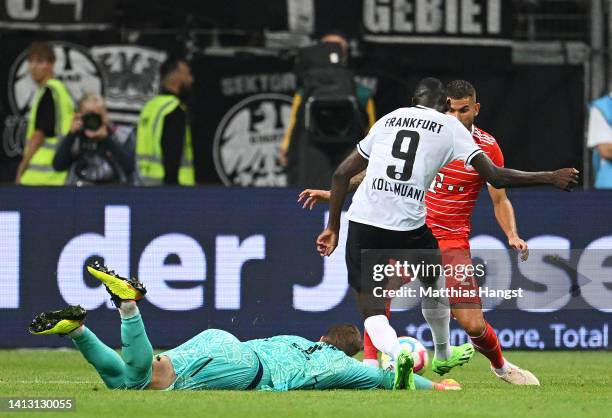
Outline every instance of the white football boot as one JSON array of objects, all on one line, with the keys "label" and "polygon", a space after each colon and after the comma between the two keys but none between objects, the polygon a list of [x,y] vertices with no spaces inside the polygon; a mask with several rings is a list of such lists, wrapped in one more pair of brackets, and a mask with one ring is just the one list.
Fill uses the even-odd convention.
[{"label": "white football boot", "polygon": [[508,383],[515,385],[532,385],[539,386],[540,384],[539,380],[534,374],[527,370],[519,368],[519,367],[506,361],[508,367],[505,373],[501,373],[497,372],[495,368],[491,367],[491,369],[494,375]]}]

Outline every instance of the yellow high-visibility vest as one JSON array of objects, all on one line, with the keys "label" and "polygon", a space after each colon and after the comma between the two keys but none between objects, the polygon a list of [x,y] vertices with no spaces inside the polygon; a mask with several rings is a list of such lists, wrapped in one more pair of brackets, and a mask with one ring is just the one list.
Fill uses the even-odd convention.
[{"label": "yellow high-visibility vest", "polygon": [[[150,186],[163,184],[164,175],[165,173],[162,158],[162,150],[161,141],[165,119],[165,117],[181,106],[187,112],[186,108],[175,95],[157,95],[146,103],[140,115],[137,131],[136,158],[140,177],[144,184]],[[184,144],[181,163],[178,175],[179,184],[185,186],[193,186],[195,182],[191,132],[190,125],[187,118]]]},{"label": "yellow high-visibility vest", "polygon": [[47,87],[51,92],[53,99],[55,111],[55,126],[54,130],[55,134],[53,137],[46,137],[44,143],[33,156],[21,178],[21,184],[34,186],[59,185],[63,185],[66,179],[67,173],[66,171],[59,172],[54,170],[52,164],[54,157],[60,141],[69,131],[74,114],[74,102],[69,92],[63,83],[56,79],[49,79],[45,85],[39,88],[34,99],[31,110],[26,133],[26,148],[35,130],[36,119],[40,102]]}]

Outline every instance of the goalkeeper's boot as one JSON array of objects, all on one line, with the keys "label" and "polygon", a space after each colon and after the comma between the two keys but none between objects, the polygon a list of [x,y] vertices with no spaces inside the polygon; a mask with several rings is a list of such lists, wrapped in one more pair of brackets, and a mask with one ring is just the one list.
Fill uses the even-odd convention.
[{"label": "goalkeeper's boot", "polygon": [[60,310],[44,312],[35,317],[29,327],[29,333],[37,335],[48,335],[50,334],[65,335],[75,330],[83,324],[86,314],[86,310],[79,305],[75,306],[70,306]]},{"label": "goalkeeper's boot", "polygon": [[401,389],[416,390],[416,386],[414,380],[414,371],[413,373],[414,361],[412,354],[403,348],[396,359],[395,366],[395,372],[393,388],[395,390]]},{"label": "goalkeeper's boot", "polygon": [[440,360],[434,357],[432,361],[431,367],[434,372],[440,375],[443,375],[449,372],[453,368],[468,363],[473,356],[475,351],[473,346],[469,343],[467,343],[460,346],[452,346],[451,348],[452,354],[450,358],[446,360]]},{"label": "goalkeeper's boot", "polygon": [[435,383],[434,384],[434,389],[438,391],[457,391],[462,389],[460,384],[456,381],[453,379],[444,379],[439,382]]},{"label": "goalkeeper's boot", "polygon": [[515,385],[530,385],[539,386],[540,384],[538,378],[529,371],[521,368],[517,366],[506,361],[507,366],[508,366],[506,371],[501,373],[497,372],[492,366],[491,369],[495,376],[508,383]]},{"label": "goalkeeper's boot", "polygon": [[120,307],[121,301],[137,301],[143,298],[146,293],[146,289],[142,283],[135,278],[131,279],[125,278],[120,276],[112,270],[101,264],[96,261],[87,267],[87,269],[92,276],[103,282],[115,306]]}]

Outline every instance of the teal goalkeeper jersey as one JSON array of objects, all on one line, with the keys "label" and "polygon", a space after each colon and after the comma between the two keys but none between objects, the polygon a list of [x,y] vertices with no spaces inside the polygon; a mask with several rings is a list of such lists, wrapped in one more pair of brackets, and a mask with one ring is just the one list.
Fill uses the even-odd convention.
[{"label": "teal goalkeeper jersey", "polygon": [[242,342],[224,330],[210,329],[199,334],[176,348],[160,354],[169,357],[173,365],[177,378],[167,390],[199,390],[222,389],[244,390],[249,389],[281,391],[304,389],[392,389],[394,374],[381,369],[369,367],[348,356],[335,347],[326,343],[316,343],[297,336],[279,336]]},{"label": "teal goalkeeper jersey", "polygon": [[258,356],[269,373],[269,380],[266,385],[259,388],[277,391],[304,389],[392,389],[394,373],[380,369],[369,367],[348,356],[342,351],[327,343],[313,342],[298,336],[276,336],[269,338],[246,341],[243,344],[251,348]]}]

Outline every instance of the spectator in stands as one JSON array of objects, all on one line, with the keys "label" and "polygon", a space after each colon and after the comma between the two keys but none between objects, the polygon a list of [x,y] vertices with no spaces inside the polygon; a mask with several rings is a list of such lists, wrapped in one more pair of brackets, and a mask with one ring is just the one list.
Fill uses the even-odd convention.
[{"label": "spectator in stands", "polygon": [[595,187],[608,189],[612,188],[612,91],[610,93],[592,102],[590,107],[587,146],[593,150],[593,169],[595,181]]},{"label": "spectator in stands", "polygon": [[[329,68],[329,63],[319,73],[314,73],[311,82],[308,75],[301,74],[301,87],[294,95],[289,124],[280,149],[280,163],[287,167],[288,185],[293,186],[313,187],[314,183],[321,187],[330,187],[330,180],[335,169],[352,150],[376,119],[372,91],[363,85],[355,82],[353,74],[346,68],[349,56],[348,42],[345,36],[339,33],[333,32],[327,34],[320,39],[321,44],[339,44],[342,56],[337,60],[329,58],[331,62],[338,64],[332,72],[325,73],[325,68]],[[358,129],[346,129],[339,124],[348,114],[339,105],[341,97],[327,108],[323,104],[317,108],[318,93],[324,100],[337,95],[342,86],[351,85],[349,94],[357,105],[356,114],[348,117],[358,119]],[[350,132],[343,138],[334,138],[329,134],[323,134],[324,139],[317,138],[317,133],[307,126],[306,119],[310,120],[313,126],[318,118],[322,120],[320,124],[323,128],[329,127],[338,131]],[[324,79],[330,75],[339,78],[337,83]],[[306,114],[309,106],[314,109],[308,118]],[[325,87],[331,87],[330,91],[325,91]],[[348,77],[350,85],[344,78]],[[323,88],[319,89],[318,82]]]},{"label": "spectator in stands", "polygon": [[169,58],[160,66],[160,77],[161,83],[160,94],[148,101],[141,112],[137,133],[136,154],[138,173],[143,184],[148,186],[157,185],[174,185],[193,186],[195,182],[193,163],[193,151],[191,137],[191,131],[188,110],[185,102],[191,91],[193,82],[193,78],[190,67],[185,60],[178,58]]},{"label": "spectator in stands", "polygon": [[61,142],[53,160],[53,168],[58,171],[69,171],[65,184],[80,186],[103,184],[127,184],[131,182],[131,176],[134,170],[134,140],[122,141],[112,128],[109,120],[105,103],[103,98],[95,94],[88,94],[80,101],[79,110],[74,116],[69,133]]},{"label": "spectator in stands", "polygon": [[69,131],[74,112],[73,100],[65,85],[54,77],[55,54],[51,45],[45,42],[34,42],[29,49],[27,61],[30,74],[38,88],[32,103],[26,134],[26,142],[24,154],[21,162],[18,167],[15,180],[16,184],[29,185],[63,185],[66,178],[66,172],[60,172],[53,170],[52,163],[60,138]]}]

